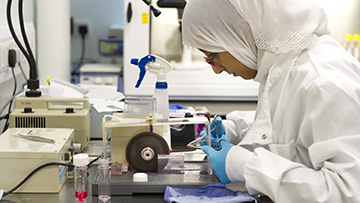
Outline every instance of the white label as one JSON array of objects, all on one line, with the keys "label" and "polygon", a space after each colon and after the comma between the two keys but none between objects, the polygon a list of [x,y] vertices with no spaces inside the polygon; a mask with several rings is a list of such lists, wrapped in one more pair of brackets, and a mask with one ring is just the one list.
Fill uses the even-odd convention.
[{"label": "white label", "polygon": [[57,150],[59,148],[60,144],[58,143],[47,143],[47,145],[46,143],[42,149],[45,150]]},{"label": "white label", "polygon": [[23,130],[16,133],[18,135],[22,135],[27,136],[34,135],[35,134],[37,130]]}]

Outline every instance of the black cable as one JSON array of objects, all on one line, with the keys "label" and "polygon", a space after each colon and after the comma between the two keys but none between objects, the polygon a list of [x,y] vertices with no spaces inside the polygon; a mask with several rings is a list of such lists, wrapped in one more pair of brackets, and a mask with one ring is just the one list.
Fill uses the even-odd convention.
[{"label": "black cable", "polygon": [[[26,58],[30,66],[30,70],[32,69],[34,69],[31,67],[32,65],[30,57],[20,42],[15,32],[12,24],[11,15],[11,6],[12,0],[8,0],[7,5],[7,14],[6,12],[7,18],[8,26],[12,36],[16,43],[19,48]],[[31,75],[31,71],[30,71],[30,75]]]},{"label": "black cable", "polygon": [[32,79],[36,79],[37,78],[36,65],[35,59],[30,46],[25,29],[24,23],[23,10],[23,0],[19,0],[18,5],[18,10],[19,20],[21,31],[25,45],[31,61],[31,66],[29,66],[34,68],[34,70],[32,70],[30,78]]},{"label": "black cable", "polygon": [[6,196],[10,194],[16,190],[22,185],[34,174],[41,169],[48,166],[55,165],[56,165],[72,166],[72,167],[75,165],[71,164],[62,163],[54,162],[49,162],[51,163],[47,163],[42,165],[38,167],[34,170],[28,175],[17,185],[13,188],[7,192],[4,193],[3,196]]},{"label": "black cable", "polygon": [[101,155],[99,156],[90,162],[87,166],[89,167],[101,157],[103,155]]},{"label": "black cable", "polygon": [[17,203],[10,200],[1,200],[1,203]]},{"label": "black cable", "polygon": [[[17,82],[16,77],[14,71],[14,67],[11,67],[13,77],[14,81],[14,88],[13,92],[12,97],[16,94]],[[4,132],[6,131],[9,125],[9,116],[6,121],[4,126],[3,131]],[[13,101],[13,100],[9,103],[8,114],[10,114]]]},{"label": "black cable", "polygon": [[[29,73],[29,78],[27,81],[27,85],[29,90],[31,91],[27,91],[25,95],[28,97],[40,97],[41,95],[41,91],[38,91],[39,85],[39,81],[37,78],[36,66],[35,59],[31,57],[26,51],[22,45],[21,44],[15,32],[12,24],[11,15],[11,8],[12,0],[8,0],[7,4],[6,15],[9,29],[12,36],[19,48],[26,58],[28,62],[30,68]],[[23,17],[22,13],[22,7],[23,1],[21,1],[19,6],[19,10],[20,12],[18,16]],[[24,29],[24,25],[23,18],[19,18],[22,29],[23,31]],[[27,42],[26,34],[23,37],[25,42],[26,40]],[[23,34],[26,32],[24,30]],[[33,57],[32,52],[31,54],[32,56]]]},{"label": "black cable", "polygon": [[[3,196],[9,195],[10,194],[16,190],[20,187],[33,175],[38,171],[43,168],[48,166],[57,165],[61,165],[70,167],[74,167],[74,165],[72,164],[63,163],[55,162],[49,162],[51,163],[47,163],[40,166],[35,169],[28,175],[19,183],[13,188],[10,190],[4,193]],[[87,166],[89,167],[101,157],[101,155],[95,159],[90,162]]]},{"label": "black cable", "polygon": [[0,117],[0,121],[1,120],[9,118],[9,114],[7,114],[5,115]]},{"label": "black cable", "polygon": [[75,75],[79,74],[79,70],[84,60],[85,52],[85,35],[81,35],[82,41],[82,47],[81,56],[79,61],[76,65],[73,72],[71,73],[74,75]]}]

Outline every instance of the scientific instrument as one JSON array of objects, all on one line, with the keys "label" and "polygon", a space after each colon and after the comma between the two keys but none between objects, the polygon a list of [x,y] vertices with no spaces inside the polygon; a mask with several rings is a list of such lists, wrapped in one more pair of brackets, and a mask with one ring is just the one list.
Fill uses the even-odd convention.
[{"label": "scientific instrument", "polygon": [[[216,178],[212,174],[211,168],[208,163],[204,158],[204,152],[195,152],[191,155],[201,155],[201,160],[184,161],[182,169],[176,168],[176,172],[173,170],[161,170],[167,165],[164,161],[164,155],[169,155],[169,148],[161,134],[164,125],[175,125],[204,124],[208,126],[209,122],[206,117],[172,118],[168,119],[162,119],[161,114],[155,114],[146,118],[128,118],[124,117],[124,113],[118,113],[103,117],[103,140],[106,140],[107,134],[106,128],[111,128],[111,156],[113,163],[112,168],[111,181],[112,195],[130,195],[136,193],[162,193],[168,185],[176,187],[197,187],[216,182]],[[148,182],[133,182],[133,176],[139,172],[147,173]],[[93,194],[98,194],[98,180],[99,172],[96,173],[93,183]],[[107,148],[106,141],[104,141],[104,156],[107,157]],[[159,155],[162,161],[158,163]]]},{"label": "scientific instrument", "polygon": [[[0,136],[0,161],[1,165],[0,170],[0,181],[2,189],[6,191],[11,189],[20,182],[37,167],[43,164],[54,162],[64,162],[69,161],[72,154],[72,150],[74,139],[74,129],[58,128],[10,128]],[[19,188],[14,193],[58,193],[61,189],[66,179],[66,170],[65,166],[51,166],[37,172]],[[51,139],[55,141],[55,143],[40,142],[18,137],[19,133],[29,134],[40,137]]]},{"label": "scientific instrument", "polygon": [[117,91],[122,92],[123,92],[123,85],[121,74],[122,68],[120,64],[84,64],[80,69],[80,74],[79,83],[83,85],[104,85],[108,87],[110,87]]},{"label": "scientific instrument", "polygon": [[[164,174],[162,168],[168,165],[164,162],[173,163],[168,159],[160,158],[162,162],[158,162],[160,155],[169,155],[171,147],[170,132],[170,125],[183,125],[204,124],[209,128],[209,120],[205,117],[173,118],[169,118],[169,107],[167,89],[166,75],[168,71],[172,70],[172,66],[166,61],[158,56],[148,55],[139,60],[137,59],[132,59],[131,63],[140,67],[140,74],[136,86],[139,87],[147,71],[154,73],[157,77],[154,94],[154,96],[146,99],[143,97],[125,99],[125,111],[122,113],[115,113],[112,115],[105,115],[102,122],[103,142],[103,157],[108,158],[107,145],[107,128],[110,128],[111,136],[111,159],[114,164],[112,165],[111,184],[113,195],[127,195],[135,193],[160,193],[164,191],[167,185],[183,187],[197,187],[216,182],[216,178],[212,174],[211,168],[208,161],[203,160],[204,154],[201,150],[202,159],[198,162],[183,162],[181,171],[177,166],[176,172],[171,169]],[[100,194],[97,190],[99,182],[99,170],[93,180],[93,194]],[[146,173],[147,181],[137,181],[138,172]],[[210,145],[210,138],[208,135],[208,142]],[[170,156],[166,158],[175,158]]]},{"label": "scientific instrument", "polygon": [[91,131],[90,118],[90,108],[88,98],[52,98],[48,95],[43,95],[39,97],[30,97],[20,96],[14,100],[14,109],[9,118],[9,127],[12,128],[70,128],[74,129],[74,136],[75,143],[81,144],[83,150],[88,145],[90,138]]}]

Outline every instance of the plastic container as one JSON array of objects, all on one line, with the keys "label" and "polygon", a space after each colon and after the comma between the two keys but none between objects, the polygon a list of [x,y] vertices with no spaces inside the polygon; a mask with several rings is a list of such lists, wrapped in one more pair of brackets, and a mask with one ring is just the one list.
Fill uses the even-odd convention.
[{"label": "plastic container", "polygon": [[98,194],[99,202],[102,202],[100,203],[110,202],[111,196],[111,163],[110,159],[100,159],[98,162],[98,188],[99,196]]},{"label": "plastic container", "polygon": [[75,168],[75,175],[74,179],[75,187],[75,194],[76,202],[82,202],[87,203],[88,201],[88,185],[87,166],[89,163],[89,158],[87,154],[81,153],[82,154],[77,154],[73,156],[73,161]]},{"label": "plastic container", "polygon": [[152,97],[126,97],[124,101],[125,101],[125,106],[124,117],[129,118],[143,118],[148,116],[152,116],[156,110],[156,99]]},{"label": "plastic container", "polygon": [[184,173],[184,153],[171,153],[169,154],[158,154],[158,173],[161,174],[180,174]]}]

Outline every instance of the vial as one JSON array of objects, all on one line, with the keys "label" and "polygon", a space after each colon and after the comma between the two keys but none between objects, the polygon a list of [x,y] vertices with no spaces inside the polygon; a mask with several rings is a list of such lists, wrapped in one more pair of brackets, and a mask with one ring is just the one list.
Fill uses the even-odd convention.
[{"label": "vial", "polygon": [[75,194],[76,202],[88,202],[88,185],[87,170],[87,166],[89,163],[89,158],[87,154],[81,153],[82,154],[77,154],[73,156],[73,161],[75,168],[74,182],[75,184]]},{"label": "vial", "polygon": [[109,203],[111,198],[111,163],[110,159],[106,159],[104,158],[98,160],[98,187],[99,197],[98,195],[99,201],[101,203]]}]

